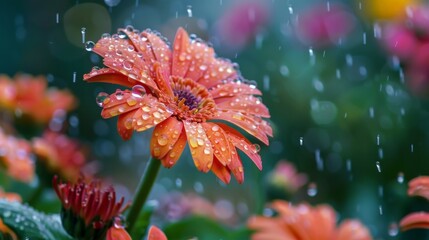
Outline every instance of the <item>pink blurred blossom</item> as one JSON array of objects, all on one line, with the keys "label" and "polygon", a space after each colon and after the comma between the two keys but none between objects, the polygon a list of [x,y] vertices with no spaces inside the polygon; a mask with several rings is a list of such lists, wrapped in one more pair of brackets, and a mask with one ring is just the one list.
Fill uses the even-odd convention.
[{"label": "pink blurred blossom", "polygon": [[219,19],[216,26],[217,36],[219,36],[219,40],[225,45],[233,49],[239,50],[247,45],[254,38],[267,22],[270,14],[267,4],[262,1],[242,1],[226,11]]},{"label": "pink blurred blossom", "polygon": [[277,164],[273,171],[268,175],[268,182],[273,185],[277,187],[285,189],[286,192],[290,193],[294,193],[300,188],[307,183],[307,176],[304,174],[298,172],[293,164],[285,160],[280,160]]},{"label": "pink blurred blossom", "polygon": [[338,43],[341,38],[345,38],[351,33],[355,26],[355,18],[342,4],[330,4],[329,10],[326,5],[314,5],[299,14],[299,18],[295,26],[297,37],[303,44],[314,47],[319,48],[327,47]]}]

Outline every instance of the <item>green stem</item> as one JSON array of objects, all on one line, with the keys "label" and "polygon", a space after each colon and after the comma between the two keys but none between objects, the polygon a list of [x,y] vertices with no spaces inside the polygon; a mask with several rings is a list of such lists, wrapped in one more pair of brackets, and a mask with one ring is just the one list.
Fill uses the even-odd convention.
[{"label": "green stem", "polygon": [[152,188],[158,173],[161,163],[161,161],[157,159],[151,157],[148,162],[147,166],[144,173],[141,178],[133,201],[126,217],[127,227],[128,232],[131,232],[135,223],[135,222],[139,215],[143,206],[146,201],[149,194]]}]

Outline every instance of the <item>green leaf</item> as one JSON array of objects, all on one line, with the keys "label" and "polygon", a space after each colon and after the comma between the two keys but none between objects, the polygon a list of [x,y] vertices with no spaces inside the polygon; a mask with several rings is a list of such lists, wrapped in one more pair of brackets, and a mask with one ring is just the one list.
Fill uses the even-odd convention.
[{"label": "green leaf", "polygon": [[11,202],[3,200],[0,200],[0,217],[6,225],[16,233],[19,239],[46,240],[70,240],[72,239],[64,230],[61,224],[59,215],[48,215],[38,212],[32,208],[21,204],[17,202]]},{"label": "green leaf", "polygon": [[174,240],[177,239],[190,239],[194,238],[208,240],[220,240],[218,239],[227,240],[233,240],[250,239],[250,231],[244,228],[241,228],[237,230],[230,229],[225,227],[218,223],[208,218],[200,216],[194,216],[169,225],[164,228],[164,233],[167,235],[168,239]]}]

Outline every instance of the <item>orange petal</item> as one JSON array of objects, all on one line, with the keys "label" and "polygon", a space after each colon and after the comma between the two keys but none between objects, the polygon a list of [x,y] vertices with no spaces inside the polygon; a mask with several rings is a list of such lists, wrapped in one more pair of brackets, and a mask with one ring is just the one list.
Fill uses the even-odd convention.
[{"label": "orange petal", "polygon": [[233,144],[234,146],[238,148],[248,156],[254,163],[258,168],[260,170],[262,170],[262,161],[261,157],[258,153],[258,150],[256,149],[256,145],[253,144],[246,138],[240,133],[236,130],[232,128],[225,124],[219,123],[218,124],[226,133],[229,139]]},{"label": "orange petal", "polygon": [[231,110],[245,113],[263,117],[269,118],[270,116],[269,112],[266,106],[262,103],[260,99],[252,96],[250,95],[240,95],[242,96],[238,96],[225,99],[221,102],[216,102],[218,108],[224,110]]},{"label": "orange petal", "polygon": [[103,57],[103,63],[107,66],[125,75],[133,80],[141,83],[154,89],[158,89],[156,85],[152,78],[151,74],[152,66],[144,61],[140,53],[135,48],[128,40],[120,38],[116,36],[117,37],[109,37],[100,39],[94,46],[93,51]]},{"label": "orange petal", "polygon": [[238,126],[261,141],[265,144],[268,145],[269,143],[268,139],[267,134],[261,127],[264,121],[260,119],[259,118],[259,122],[255,119],[249,116],[239,112],[229,111],[218,111],[216,115],[212,119],[217,119],[224,120],[228,122],[230,122]]},{"label": "orange petal", "polygon": [[212,166],[213,160],[213,152],[212,145],[209,140],[201,124],[192,122],[184,121],[184,124],[187,137],[188,143],[194,162],[194,163],[198,170],[205,172],[208,172]]},{"label": "orange petal", "polygon": [[356,240],[372,240],[372,238],[368,229],[358,221],[356,220],[347,220],[343,222],[342,222],[337,231],[335,239],[340,240],[347,240],[351,239]]},{"label": "orange petal", "polygon": [[169,80],[169,76],[163,71],[160,63],[158,62],[157,61],[154,65],[154,70],[156,75],[155,80],[158,86],[158,87],[162,93],[167,95],[171,97],[175,96],[174,95],[168,80]]},{"label": "orange petal", "polygon": [[186,134],[184,130],[181,132],[178,139],[171,150],[161,159],[163,166],[167,168],[170,168],[177,162],[181,155],[185,147],[187,141]]},{"label": "orange petal", "polygon": [[232,143],[228,143],[230,144],[229,146],[231,153],[231,163],[230,161],[227,165],[231,172],[232,172],[238,183],[243,183],[244,181],[244,172],[242,163],[240,158],[233,144]]},{"label": "orange petal", "polygon": [[112,117],[132,111],[138,109],[141,104],[147,99],[144,97],[136,97],[132,96],[132,94],[130,90],[123,91],[118,89],[116,92],[108,96],[103,102],[103,109],[100,115],[104,118],[108,118]]},{"label": "orange petal", "polygon": [[429,213],[423,212],[415,212],[417,213],[413,213],[409,214],[403,218],[400,222],[400,226],[403,232],[404,231],[419,228],[429,229]]},{"label": "orange petal", "polygon": [[132,240],[131,236],[128,233],[123,227],[117,227],[113,226],[109,228],[106,235],[106,240]]},{"label": "orange petal", "polygon": [[127,113],[119,115],[117,123],[117,129],[119,134],[122,138],[124,140],[129,140],[131,137],[133,132],[133,128],[132,123],[133,125],[133,120],[134,112],[127,112]]},{"label": "orange petal", "polygon": [[187,78],[193,79],[194,81],[198,81],[206,72],[210,67],[210,66],[215,59],[215,54],[214,50],[201,40],[192,40],[188,46],[188,50],[189,54],[185,57],[190,63],[187,71],[185,75],[186,79]]},{"label": "orange petal", "polygon": [[97,69],[93,68],[90,73],[86,74],[84,74],[84,80],[90,82],[101,82],[115,84],[131,88],[136,83],[132,83],[135,81],[129,81],[129,79],[127,76],[120,73],[114,70],[109,68],[105,68]]},{"label": "orange petal", "polygon": [[186,73],[188,70],[190,63],[190,61],[186,59],[188,55],[189,56],[187,52],[190,44],[190,40],[188,35],[186,31],[182,28],[179,28],[177,32],[176,33],[175,39],[173,44],[172,63],[171,75],[174,76],[180,77],[184,77]]},{"label": "orange petal", "polygon": [[197,82],[209,88],[222,84],[226,82],[230,82],[238,78],[238,75],[232,64],[229,60],[221,59],[216,59],[218,58],[211,60],[211,63],[205,73]]},{"label": "orange petal", "polygon": [[230,184],[229,183],[231,179],[231,175],[230,172],[227,167],[223,166],[216,157],[215,157],[213,161],[213,165],[211,169],[211,170],[220,180],[226,184]]},{"label": "orange petal", "polygon": [[428,201],[429,199],[429,176],[421,176],[413,179],[409,182],[408,195],[413,196],[420,196],[426,198]]},{"label": "orange petal", "polygon": [[148,240],[167,240],[167,238],[165,234],[158,228],[155,226],[151,226],[149,230],[148,236]]},{"label": "orange petal", "polygon": [[183,122],[179,121],[174,117],[169,117],[164,121],[157,125],[154,130],[153,133],[150,144],[151,152],[152,156],[158,159],[164,158],[164,157],[173,147],[179,138],[183,128]]},{"label": "orange petal", "polygon": [[159,102],[156,98],[152,96],[147,94],[142,98],[144,99],[139,109],[137,109],[134,115],[135,122],[133,120],[133,126],[136,131],[143,131],[152,127],[158,124],[166,119],[174,113],[166,107],[163,103]]},{"label": "orange petal", "polygon": [[229,145],[228,140],[223,130],[220,126],[215,123],[211,123],[207,122],[206,123],[202,123],[202,125],[212,145],[214,153],[215,156],[218,160],[223,166],[227,165],[227,163],[231,161],[231,152],[229,148]]},{"label": "orange petal", "polygon": [[250,85],[240,82],[229,82],[231,83],[222,84],[210,90],[209,91],[215,100],[219,98],[236,96],[239,95],[262,95],[262,94],[254,85]]},{"label": "orange petal", "polygon": [[141,33],[141,37],[142,41],[146,37],[150,43],[151,49],[155,57],[156,61],[160,62],[162,67],[163,71],[169,75],[170,75],[171,71],[170,67],[171,67],[172,58],[172,54],[168,44],[166,42],[160,34],[156,32],[147,30]]}]

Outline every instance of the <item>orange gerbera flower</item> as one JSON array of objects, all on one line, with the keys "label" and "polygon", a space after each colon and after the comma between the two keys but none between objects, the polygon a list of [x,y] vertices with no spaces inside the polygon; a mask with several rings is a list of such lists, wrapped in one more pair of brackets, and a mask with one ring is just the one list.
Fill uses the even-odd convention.
[{"label": "orange gerbera flower", "polygon": [[30,155],[31,153],[31,147],[29,143],[25,140],[16,138],[12,136],[5,134],[0,127],[0,166],[4,167],[9,175],[15,179],[20,181],[27,182],[31,182],[34,176],[35,169],[33,160]]},{"label": "orange gerbera flower", "polygon": [[274,240],[348,240],[368,240],[372,239],[368,229],[356,220],[347,220],[342,222],[340,226],[336,229],[336,215],[334,210],[328,205],[321,205],[313,207],[307,204],[300,204],[297,206],[293,206],[288,202],[277,200],[271,206],[278,212],[278,216],[274,217],[270,217],[256,216],[251,218],[248,222],[249,228],[256,230],[251,239],[256,240],[263,240],[267,239]]},{"label": "orange gerbera flower", "polygon": [[36,121],[42,123],[48,122],[54,115],[55,111],[60,110],[68,111],[74,108],[76,100],[70,92],[66,91],[57,90],[53,88],[47,88],[47,81],[45,77],[40,76],[34,77],[30,75],[19,74],[15,76],[14,80],[12,80],[6,76],[0,76],[0,93],[4,94],[0,99],[0,104],[7,109],[14,111],[19,111],[23,114],[28,115]]},{"label": "orange gerbera flower", "polygon": [[[400,226],[403,231],[419,228],[429,229],[429,212],[415,212],[405,216],[401,221]],[[411,196],[419,196],[425,198],[429,201],[429,176],[421,176],[415,178],[409,182],[408,195]]]},{"label": "orange gerbera flower", "polygon": [[105,35],[95,44],[93,51],[104,57],[104,63],[108,68],[95,68],[88,74],[84,75],[84,79],[90,82],[105,82],[122,85],[133,90],[118,90],[113,94],[101,93],[97,98],[99,105],[103,107],[101,115],[105,118],[118,116],[118,130],[123,139],[129,139],[133,131],[142,131],[155,126],[150,145],[152,156],[161,160],[165,167],[170,168],[178,161],[187,141],[196,167],[203,172],[211,170],[225,183],[229,183],[231,171],[240,184],[244,179],[242,162],[237,153],[237,147],[251,158],[258,168],[262,170],[262,163],[258,152],[259,146],[253,144],[237,131],[225,124],[213,121],[226,121],[236,125],[268,145],[268,136],[272,136],[272,130],[268,122],[262,119],[270,116],[268,110],[259,98],[252,96],[262,94],[255,86],[243,81],[234,64],[227,60],[216,58],[213,48],[199,39],[190,39],[186,31],[180,27],[177,32],[172,51],[160,35],[149,30],[139,33],[130,26],[125,29],[119,29],[119,33],[112,36]]},{"label": "orange gerbera flower", "polygon": [[82,168],[85,166],[86,162],[85,156],[82,148],[77,141],[73,140],[62,134],[50,131],[48,131],[43,134],[42,138],[37,138],[33,140],[33,148],[36,155],[51,173],[60,175],[60,177],[69,181],[74,182],[79,178]]}]

